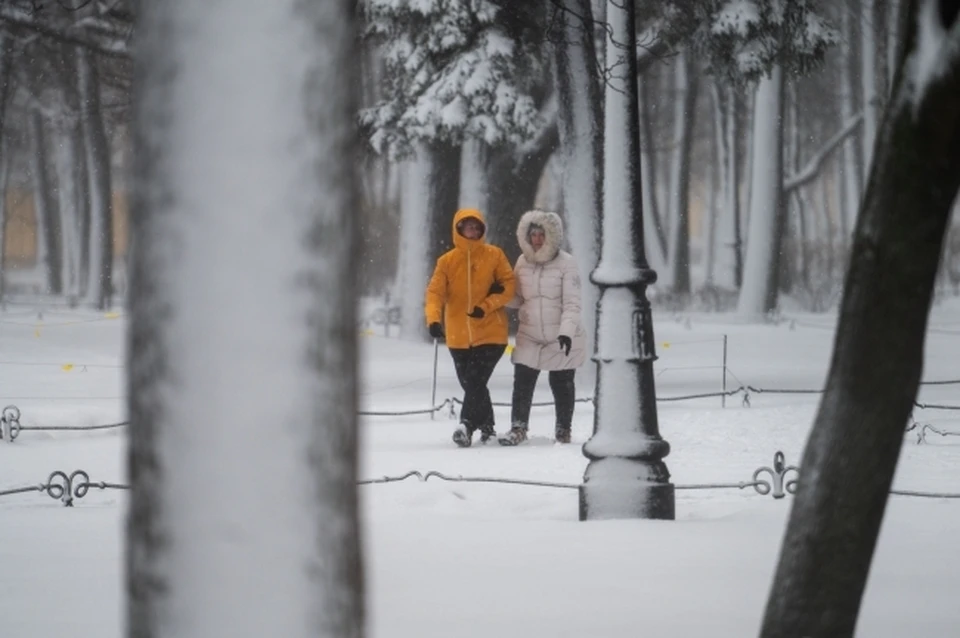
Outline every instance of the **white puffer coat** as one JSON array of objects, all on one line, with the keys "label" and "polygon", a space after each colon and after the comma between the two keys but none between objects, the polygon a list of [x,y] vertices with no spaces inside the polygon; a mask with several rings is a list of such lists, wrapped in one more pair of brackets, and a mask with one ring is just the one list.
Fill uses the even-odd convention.
[{"label": "white puffer coat", "polygon": [[[523,254],[518,258],[514,269],[516,284],[515,298],[508,306],[519,309],[519,327],[511,359],[513,363],[547,371],[573,369],[582,365],[586,357],[586,337],[581,318],[581,283],[575,258],[560,248],[563,238],[562,220],[556,213],[534,210],[526,213],[521,217],[517,230],[517,238]],[[532,223],[544,228],[545,241],[541,249],[535,252],[528,239],[528,231]],[[571,350],[567,356],[561,348],[557,339],[562,334],[572,339]]]}]

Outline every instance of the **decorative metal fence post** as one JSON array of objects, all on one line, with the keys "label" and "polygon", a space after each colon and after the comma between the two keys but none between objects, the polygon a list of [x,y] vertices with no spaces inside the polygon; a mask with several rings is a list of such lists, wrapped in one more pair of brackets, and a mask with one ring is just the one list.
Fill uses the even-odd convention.
[{"label": "decorative metal fence post", "polygon": [[659,436],[653,368],[656,357],[650,305],[646,297],[646,287],[656,281],[656,273],[650,269],[645,256],[641,196],[634,7],[633,0],[608,0],[607,9],[611,35],[606,47],[606,68],[619,70],[618,77],[609,77],[605,94],[604,169],[604,208],[601,221],[602,237],[599,263],[590,278],[600,289],[594,359],[597,363],[593,436],[582,448],[589,460],[579,492],[580,520],[623,518],[674,519],[675,515],[675,494],[664,459],[669,452],[669,444]]},{"label": "decorative metal fence post", "polygon": [[727,393],[727,359],[728,345],[727,334],[723,334],[722,367],[721,407],[725,408],[726,397]]}]

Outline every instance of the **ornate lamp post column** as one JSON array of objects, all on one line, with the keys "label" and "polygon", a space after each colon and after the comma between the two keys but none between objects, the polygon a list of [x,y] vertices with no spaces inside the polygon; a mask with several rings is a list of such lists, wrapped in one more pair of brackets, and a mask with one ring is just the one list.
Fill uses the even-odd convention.
[{"label": "ornate lamp post column", "polygon": [[675,512],[674,487],[663,459],[669,452],[669,444],[659,436],[653,369],[656,357],[650,305],[646,297],[646,287],[656,281],[656,273],[649,268],[645,255],[641,196],[636,63],[634,0],[608,0],[607,15],[612,37],[606,48],[606,66],[616,73],[607,83],[604,112],[604,187],[600,260],[590,279],[600,288],[594,360],[597,364],[594,434],[582,449],[589,461],[580,490],[580,520],[620,518],[674,519]]}]

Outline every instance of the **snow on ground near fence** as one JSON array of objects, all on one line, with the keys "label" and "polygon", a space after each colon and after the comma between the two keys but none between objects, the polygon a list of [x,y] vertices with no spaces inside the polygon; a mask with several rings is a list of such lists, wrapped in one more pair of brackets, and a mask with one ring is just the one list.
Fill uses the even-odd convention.
[{"label": "snow on ground near fence", "polygon": [[[630,521],[579,523],[576,490],[494,484],[410,480],[361,487],[371,637],[575,636],[748,636],[758,628],[790,502],[735,489],[677,491],[678,522]],[[832,348],[833,317],[799,315],[775,326],[746,326],[712,315],[657,316],[654,321],[660,358],[656,365],[658,395],[668,397],[721,391],[723,334],[728,336],[728,390],[750,385],[750,408],[743,405],[743,392],[729,396],[723,409],[719,397],[659,404],[660,428],[673,450],[666,460],[676,484],[749,481],[756,468],[772,465],[774,452],[782,450],[788,463],[797,463],[817,405],[818,395],[774,392],[821,388]],[[122,530],[126,492],[93,490],[70,509],[40,492],[0,497],[0,635],[36,638],[63,636],[118,638],[122,635]],[[0,403],[20,407],[22,425],[91,425],[124,420],[123,316],[53,308],[38,309],[13,305],[0,315]],[[960,554],[954,548],[960,529],[960,500],[892,497],[865,600],[858,635],[873,638],[952,635],[960,624]],[[456,449],[449,439],[455,423],[444,410],[428,415],[366,417],[362,425],[362,478],[393,476],[409,471],[578,483],[586,462],[579,450],[592,428],[592,404],[577,403],[573,446],[552,444],[552,407],[534,407],[531,444],[516,448],[491,446]],[[0,489],[43,483],[52,470],[85,469],[93,481],[125,482],[124,429],[92,433],[23,431],[13,444],[0,440]],[[364,334],[362,410],[393,411],[430,410],[434,347]],[[928,435],[926,445],[907,432],[895,488],[960,493],[960,437]],[[952,301],[933,310],[924,379],[960,379],[960,304]],[[448,352],[439,348],[436,404],[460,394]],[[960,411],[917,409],[915,418],[943,430],[960,432]],[[960,385],[924,386],[921,403],[960,406]],[[490,383],[495,401],[509,403],[512,370],[505,356]],[[594,392],[589,368],[578,379],[578,397]],[[498,429],[507,428],[509,407],[497,407]],[[222,498],[243,501],[243,485]],[[550,400],[545,378],[535,399]],[[270,423],[263,423],[262,441],[269,446]]]}]

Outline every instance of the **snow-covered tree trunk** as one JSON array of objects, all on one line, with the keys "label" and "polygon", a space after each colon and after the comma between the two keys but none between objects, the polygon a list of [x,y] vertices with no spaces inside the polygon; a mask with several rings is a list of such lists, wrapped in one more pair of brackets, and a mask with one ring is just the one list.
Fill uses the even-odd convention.
[{"label": "snow-covered tree trunk", "polygon": [[751,193],[749,209],[749,231],[743,284],[738,304],[738,314],[752,321],[761,320],[777,306],[780,243],[783,226],[782,186],[783,172],[783,128],[782,123],[784,84],[783,69],[777,65],[771,71],[770,75],[761,79],[756,89],[752,141]]},{"label": "snow-covered tree trunk", "polygon": [[0,29],[0,299],[3,298],[5,287],[5,231],[7,219],[6,196],[6,189],[8,181],[10,164],[8,156],[8,145],[6,137],[3,133],[7,110],[8,98],[13,86],[11,81],[14,58],[13,40],[6,29]]},{"label": "snow-covered tree trunk", "polygon": [[674,63],[677,92],[674,102],[674,150],[671,173],[669,214],[671,219],[671,233],[668,251],[670,267],[668,271],[670,278],[668,285],[674,293],[687,296],[691,292],[689,195],[691,172],[691,156],[699,82],[694,60],[688,51],[681,51]]},{"label": "snow-covered tree trunk", "polygon": [[88,302],[100,309],[110,308],[113,291],[112,275],[113,269],[113,222],[110,150],[104,125],[100,102],[100,86],[96,61],[88,49],[79,45],[76,50],[78,93],[80,100],[80,119],[86,156],[86,162],[90,208],[89,245],[89,269],[87,296]]},{"label": "snow-covered tree trunk", "polygon": [[358,638],[364,635],[357,499],[356,204],[356,11],[353,1],[253,0],[209,4],[173,0],[139,5],[137,31],[133,251],[128,353],[130,437],[128,470],[132,488],[127,523],[127,636],[142,638],[263,638]]},{"label": "snow-covered tree trunk", "polygon": [[515,233],[520,216],[533,205],[544,169],[558,146],[558,126],[554,123],[547,126],[542,134],[532,143],[516,148],[503,148],[494,153],[488,166],[488,181],[490,192],[487,220],[488,224],[488,241],[501,247],[513,264],[520,254]]},{"label": "snow-covered tree trunk", "polygon": [[731,248],[733,252],[733,284],[736,289],[741,289],[743,280],[743,235],[741,221],[740,176],[740,141],[739,109],[742,103],[739,90],[733,86],[727,89],[726,123],[725,134],[727,153],[725,169],[726,193],[726,204],[727,214],[731,217],[732,233]]},{"label": "snow-covered tree trunk", "polygon": [[726,189],[727,185],[723,177],[723,168],[726,163],[726,151],[724,142],[725,128],[725,120],[723,100],[723,92],[717,81],[710,81],[710,87],[713,137],[712,152],[713,161],[709,162],[708,173],[708,213],[706,231],[704,235],[704,287],[714,287],[717,256],[718,229],[721,216],[721,210],[727,199]]},{"label": "snow-covered tree trunk", "polygon": [[[840,217],[840,228],[842,239],[841,246],[849,246],[849,232],[858,210],[862,185],[862,162],[863,156],[858,147],[858,137],[852,135],[845,141],[843,149],[843,184],[844,202]],[[841,10],[842,16],[842,35],[840,43],[841,88],[841,116],[843,121],[849,121],[858,111],[857,97],[859,91],[854,81],[853,67],[854,63],[854,40],[856,32],[855,24],[850,11],[845,8]]]},{"label": "snow-covered tree trunk", "polygon": [[649,89],[652,83],[649,72],[638,77],[638,97],[640,117],[640,142],[643,208],[644,212],[644,231],[648,239],[646,247],[650,263],[659,270],[666,266],[668,253],[666,227],[661,215],[657,193],[658,185],[657,165],[658,157],[651,104],[655,98]]},{"label": "snow-covered tree trunk", "polygon": [[[554,70],[558,96],[558,129],[563,170],[561,186],[567,238],[578,263],[582,282],[587,282],[597,263],[599,252],[599,221],[602,206],[603,164],[603,148],[602,107],[599,78],[595,58],[590,0],[562,0],[556,26],[562,35],[553,46]],[[588,351],[592,352],[596,323],[596,308],[600,293],[595,285],[583,285],[582,302],[584,326],[588,337]]]},{"label": "snow-covered tree trunk", "polygon": [[5,290],[5,261],[6,249],[5,234],[7,223],[7,204],[6,192],[9,181],[10,165],[11,163],[6,152],[6,143],[4,140],[4,136],[0,135],[0,302],[4,298]]},{"label": "snow-covered tree trunk", "polygon": [[885,49],[887,58],[887,77],[888,97],[892,90],[896,64],[902,45],[902,30],[901,26],[903,15],[903,10],[902,0],[887,0],[886,11],[887,24]]},{"label": "snow-covered tree trunk", "polygon": [[461,155],[459,147],[438,142],[417,144],[416,155],[407,164],[401,192],[401,225],[397,283],[396,287],[401,311],[400,335],[407,339],[427,339],[423,311],[425,289],[436,260],[442,253],[452,247],[452,219],[458,205]]},{"label": "snow-covered tree trunk", "polygon": [[895,79],[892,99],[879,132],[875,156],[856,227],[836,333],[833,356],[820,406],[800,464],[801,472],[761,630],[762,638],[797,638],[809,636],[854,636],[862,599],[909,418],[913,409],[923,369],[925,335],[941,247],[948,227],[952,205],[960,189],[960,23],[960,0],[910,0],[908,37]]},{"label": "snow-covered tree trunk", "polygon": [[79,262],[81,237],[80,233],[78,203],[80,196],[78,190],[78,174],[76,161],[79,151],[77,126],[72,122],[63,123],[54,153],[58,187],[58,206],[62,231],[63,277],[64,293],[75,299],[79,293]]},{"label": "snow-covered tree trunk", "polygon": [[38,109],[32,109],[29,116],[30,128],[31,161],[30,166],[34,209],[37,232],[37,258],[38,266],[42,265],[45,277],[45,289],[49,294],[58,295],[63,291],[62,268],[63,264],[62,237],[59,211],[53,198],[53,186],[51,180],[46,138],[44,117]]},{"label": "snow-covered tree trunk", "polygon": [[400,312],[400,337],[409,340],[421,340],[427,337],[423,314],[425,288],[430,276],[432,266],[429,262],[430,242],[428,204],[430,195],[429,162],[420,155],[405,163],[400,205],[401,209],[398,267],[395,295],[399,302]]},{"label": "snow-covered tree trunk", "polygon": [[[833,184],[826,178],[819,179],[819,189],[823,231],[822,235],[825,254],[825,261],[823,265],[823,276],[832,280],[834,276],[834,271],[836,260],[835,248],[836,242],[836,232],[834,224],[834,217],[831,212],[831,204],[834,200],[839,203],[839,197],[831,198],[831,194],[835,194],[839,181],[839,170],[834,170]],[[839,166],[839,162],[835,159],[834,166]],[[836,205],[835,210],[839,211],[840,207]]]},{"label": "snow-covered tree trunk", "polygon": [[865,181],[869,171],[872,152],[881,111],[880,107],[881,101],[877,86],[877,67],[876,26],[878,14],[875,0],[859,0],[860,4],[861,66],[860,78],[864,120],[861,130],[863,176]]},{"label": "snow-covered tree trunk", "polygon": [[462,150],[459,195],[459,208],[476,208],[488,214],[490,207],[489,163],[492,150],[484,141],[479,139],[469,139],[464,142]]},{"label": "snow-covered tree trunk", "polygon": [[[802,187],[796,187],[789,192],[786,214],[795,213],[796,227],[797,232],[795,236],[796,245],[794,258],[791,263],[786,264],[788,268],[799,273],[799,281],[809,290],[811,273],[810,240],[808,236],[807,209]],[[796,83],[790,83],[787,90],[789,106],[788,111],[789,139],[788,148],[790,172],[795,175],[801,170],[802,137],[801,126],[799,116],[799,97],[797,93]]]}]

